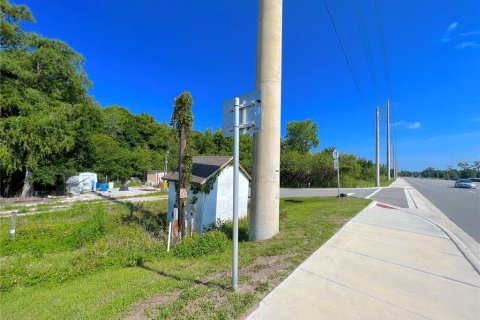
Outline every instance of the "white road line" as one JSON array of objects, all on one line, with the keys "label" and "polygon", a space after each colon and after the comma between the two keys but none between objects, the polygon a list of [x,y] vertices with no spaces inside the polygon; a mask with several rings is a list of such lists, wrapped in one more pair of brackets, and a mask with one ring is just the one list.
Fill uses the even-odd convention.
[{"label": "white road line", "polygon": [[379,188],[375,191],[366,197],[366,199],[369,199],[381,190],[384,188],[381,187]]},{"label": "white road line", "polygon": [[355,194],[356,193],[347,193],[347,196],[351,196]]},{"label": "white road line", "polygon": [[409,189],[404,188],[405,195],[407,200],[408,206],[410,208],[416,208],[416,206],[408,190]]}]

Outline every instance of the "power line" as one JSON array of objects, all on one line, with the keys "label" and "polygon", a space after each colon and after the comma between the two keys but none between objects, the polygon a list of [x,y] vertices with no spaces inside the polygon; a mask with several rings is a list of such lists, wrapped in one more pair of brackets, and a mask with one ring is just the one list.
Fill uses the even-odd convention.
[{"label": "power line", "polygon": [[361,101],[363,107],[373,131],[375,131],[373,121],[369,114],[367,107],[366,102],[365,96],[357,78],[354,71],[353,67],[347,54],[339,33],[336,25],[327,3],[326,0],[323,0],[326,9],[334,30],[337,38],[339,42],[343,55],[347,63],[349,71],[351,75],[355,85]]},{"label": "power line", "polygon": [[356,20],[358,29],[361,36],[361,40],[363,49],[367,63],[371,80],[379,102],[379,106],[383,106],[383,98],[380,90],[378,84],[376,73],[376,69],[371,48],[369,39],[363,14],[360,3],[356,0],[352,0],[352,6],[354,10]]}]

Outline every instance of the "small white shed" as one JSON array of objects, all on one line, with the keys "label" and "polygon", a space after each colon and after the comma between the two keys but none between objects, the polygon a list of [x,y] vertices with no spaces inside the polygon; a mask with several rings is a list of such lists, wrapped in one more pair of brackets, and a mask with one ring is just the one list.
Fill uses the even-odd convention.
[{"label": "small white shed", "polygon": [[69,176],[66,181],[66,189],[67,193],[80,193],[88,191],[95,191],[95,187],[97,182],[97,174],[89,172],[82,172],[84,173],[79,173],[75,175]]},{"label": "small white shed", "polygon": [[[217,225],[233,218],[233,158],[228,156],[197,156],[192,159],[193,165],[192,172],[191,187],[189,191],[185,209],[186,223],[190,224],[193,217],[193,229],[197,232],[202,232],[213,225]],[[239,183],[239,218],[244,218],[247,214],[249,184],[251,179],[248,173],[240,166]],[[175,188],[175,182],[178,182],[178,172],[172,172],[162,178],[169,182],[168,197],[168,222],[172,221],[174,207],[177,202],[177,196]]]}]

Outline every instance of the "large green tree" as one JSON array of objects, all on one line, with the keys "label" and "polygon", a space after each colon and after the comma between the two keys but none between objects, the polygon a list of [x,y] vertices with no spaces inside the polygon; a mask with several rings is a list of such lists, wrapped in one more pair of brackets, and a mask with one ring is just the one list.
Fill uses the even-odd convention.
[{"label": "large green tree", "polygon": [[[65,153],[73,149],[75,145],[74,109],[88,101],[86,93],[90,83],[83,68],[84,58],[74,51],[66,44],[57,40],[44,38],[34,33],[25,32],[21,26],[21,22],[34,22],[33,16],[27,7],[12,5],[5,0],[1,0],[0,56],[0,139],[1,143],[0,152],[3,173],[7,175],[20,171],[24,173],[24,181],[22,196],[26,196],[30,189],[31,178],[29,173],[33,172],[33,180],[40,163],[46,163],[50,159],[63,157]],[[54,180],[47,172],[43,172],[44,178]]]},{"label": "large green tree", "polygon": [[320,142],[318,136],[318,125],[308,118],[307,120],[303,121],[294,121],[287,123],[286,129],[287,133],[285,138],[283,141],[283,145],[284,149],[289,150],[293,150],[297,151],[301,153],[305,153],[309,152],[313,148],[318,147]]}]

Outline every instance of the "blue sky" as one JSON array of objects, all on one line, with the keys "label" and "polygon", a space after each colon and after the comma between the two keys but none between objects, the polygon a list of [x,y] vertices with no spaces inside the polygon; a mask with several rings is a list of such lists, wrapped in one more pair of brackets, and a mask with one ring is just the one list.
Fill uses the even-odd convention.
[{"label": "blue sky", "polygon": [[[130,1],[110,0],[26,0],[13,2],[29,5],[38,23],[27,28],[46,36],[63,40],[85,57],[87,73],[94,84],[92,94],[102,106],[121,105],[136,113],[150,113],[160,122],[168,122],[173,109],[172,100],[183,90],[190,90],[194,98],[195,129],[221,128],[221,108],[223,100],[254,89],[255,77],[256,40],[258,3],[252,0],[177,0],[173,1],[147,0]],[[382,7],[385,40],[396,122],[399,164],[401,169],[418,170],[431,166],[438,168],[480,158],[480,11],[477,0],[384,1]],[[374,108],[388,96],[375,11],[374,0],[359,0],[372,57],[378,90],[374,89],[352,1],[342,0],[327,0],[335,22],[365,98],[364,106],[355,86],[325,8],[323,1],[297,0],[284,0],[282,106],[282,136],[288,121],[311,119],[319,125],[320,148],[332,146],[370,159],[374,159]],[[385,123],[383,119],[381,158],[385,161]]]}]

